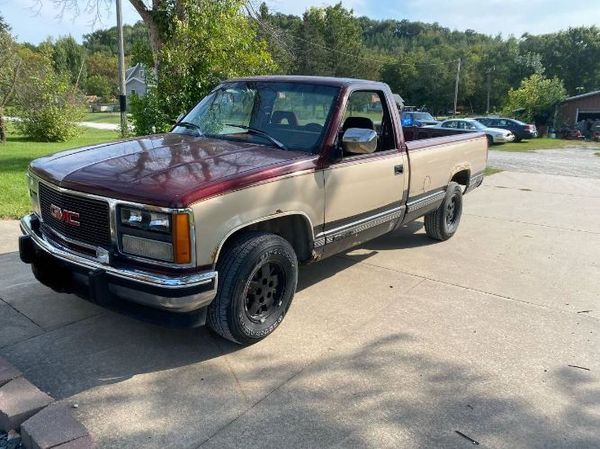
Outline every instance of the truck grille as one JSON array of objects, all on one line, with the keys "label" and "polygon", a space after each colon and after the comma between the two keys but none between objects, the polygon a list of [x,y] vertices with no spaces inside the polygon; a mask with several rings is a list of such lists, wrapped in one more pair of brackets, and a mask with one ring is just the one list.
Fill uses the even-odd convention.
[{"label": "truck grille", "polygon": [[[40,207],[43,221],[46,226],[69,239],[96,247],[110,248],[111,243],[109,206],[107,202],[83,197],[67,193],[59,192],[40,182],[39,189]],[[77,221],[80,225],[74,226],[54,217],[51,212],[51,205],[62,210],[78,213]]]}]

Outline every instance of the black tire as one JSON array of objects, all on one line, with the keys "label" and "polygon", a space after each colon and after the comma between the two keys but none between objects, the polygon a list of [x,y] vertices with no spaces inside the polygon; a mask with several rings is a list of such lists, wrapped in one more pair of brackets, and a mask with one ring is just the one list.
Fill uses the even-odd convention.
[{"label": "black tire", "polygon": [[488,144],[488,147],[491,147],[493,144],[493,137],[490,135],[486,135],[487,140]]},{"label": "black tire", "polygon": [[520,137],[515,136],[514,142],[517,143],[521,142],[523,139]]},{"label": "black tire", "polygon": [[426,234],[433,239],[443,241],[447,240],[453,236],[457,230],[462,213],[462,189],[460,185],[452,181],[448,186],[445,198],[441,205],[434,211],[426,215],[424,219]]},{"label": "black tire", "polygon": [[270,334],[279,326],[291,304],[296,289],[298,273],[298,263],[296,254],[288,241],[274,234],[262,232],[247,232],[239,235],[226,247],[217,264],[219,278],[217,295],[208,308],[207,323],[212,330],[222,337],[238,344],[247,345],[258,342]]}]

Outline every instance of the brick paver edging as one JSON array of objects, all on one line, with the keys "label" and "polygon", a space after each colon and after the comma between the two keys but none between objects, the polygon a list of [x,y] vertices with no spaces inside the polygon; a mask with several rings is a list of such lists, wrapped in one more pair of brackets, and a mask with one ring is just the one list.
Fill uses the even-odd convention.
[{"label": "brick paver edging", "polygon": [[27,449],[92,449],[94,445],[93,440],[87,430],[77,419],[73,417],[68,407],[59,403],[54,403],[54,399],[42,391],[25,379],[20,371],[6,360],[0,356],[0,429],[6,431],[19,429],[21,434],[23,446]]}]

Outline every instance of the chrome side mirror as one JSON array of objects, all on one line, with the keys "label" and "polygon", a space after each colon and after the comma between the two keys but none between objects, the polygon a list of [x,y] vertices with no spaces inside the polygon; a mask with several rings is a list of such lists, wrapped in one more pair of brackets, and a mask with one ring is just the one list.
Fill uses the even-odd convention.
[{"label": "chrome side mirror", "polygon": [[342,146],[346,152],[354,154],[368,154],[372,153],[376,150],[378,137],[376,132],[372,129],[358,128],[348,128],[344,133],[342,137]]}]

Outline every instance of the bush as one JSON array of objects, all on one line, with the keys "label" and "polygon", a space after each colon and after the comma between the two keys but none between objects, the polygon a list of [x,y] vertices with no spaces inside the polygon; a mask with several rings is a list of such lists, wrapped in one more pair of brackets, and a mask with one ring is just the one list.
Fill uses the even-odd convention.
[{"label": "bush", "polygon": [[56,73],[47,59],[43,58],[33,63],[33,69],[22,83],[16,99],[16,112],[20,119],[16,124],[21,133],[34,140],[41,141],[65,141],[79,134],[78,122],[83,119],[84,105],[84,98],[80,91],[69,83],[68,75]]},{"label": "bush", "polygon": [[167,132],[170,126],[169,123],[174,123],[172,118],[166,115],[163,110],[160,103],[161,99],[155,88],[149,88],[145,97],[140,97],[134,93],[130,97],[130,102],[129,106],[131,111],[134,135],[147,135],[162,132]]},{"label": "bush", "polygon": [[547,78],[540,74],[535,73],[521,82],[519,89],[510,89],[507,98],[504,110],[505,115],[513,115],[514,111],[520,109],[524,109],[522,119],[529,123],[534,122],[538,125],[546,125],[550,124],[557,105],[566,98],[567,93],[561,80],[557,78]]}]

